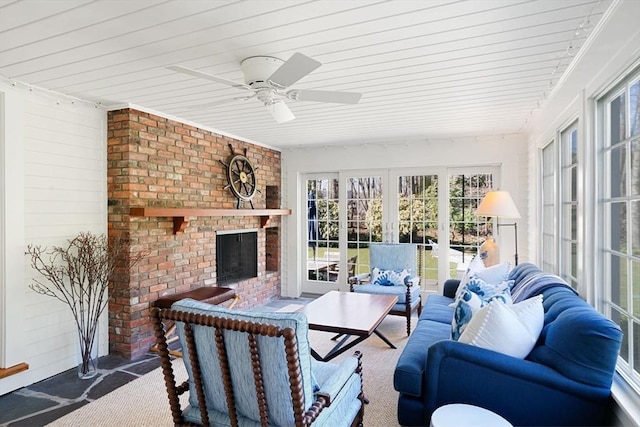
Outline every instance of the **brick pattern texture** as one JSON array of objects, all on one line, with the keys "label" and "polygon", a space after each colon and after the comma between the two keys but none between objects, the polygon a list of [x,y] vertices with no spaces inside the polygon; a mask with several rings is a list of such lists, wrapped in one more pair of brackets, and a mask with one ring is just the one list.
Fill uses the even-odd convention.
[{"label": "brick pattern texture", "polygon": [[[216,266],[215,262],[216,230],[258,229],[258,277],[233,284],[240,298],[236,308],[250,308],[280,296],[280,271],[275,262],[280,259],[279,229],[281,221],[279,217],[273,217],[266,228],[260,228],[260,218],[253,216],[213,217],[192,217],[184,233],[173,234],[173,218],[135,217],[129,215],[130,207],[231,208],[236,208],[237,199],[226,186],[226,166],[233,153],[246,155],[256,169],[258,192],[252,200],[255,208],[278,208],[281,177],[281,160],[279,152],[200,129],[192,126],[129,108],[108,112],[108,227],[110,236],[123,235],[130,243],[129,253],[144,251],[145,257],[121,280],[110,284],[109,325],[110,353],[131,359],[141,358],[155,342],[149,315],[150,304],[160,297],[204,286],[216,286]],[[251,208],[247,203],[241,208]]]}]

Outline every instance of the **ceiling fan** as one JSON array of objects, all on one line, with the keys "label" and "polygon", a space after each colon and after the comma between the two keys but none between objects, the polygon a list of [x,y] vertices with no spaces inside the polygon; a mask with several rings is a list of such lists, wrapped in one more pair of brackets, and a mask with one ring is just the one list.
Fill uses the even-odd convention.
[{"label": "ceiling fan", "polygon": [[192,107],[193,108],[203,108],[228,102],[256,98],[261,101],[273,117],[280,124],[294,119],[295,117],[284,100],[322,102],[346,104],[357,104],[362,96],[361,93],[317,90],[308,90],[286,89],[322,65],[321,63],[300,53],[296,53],[286,61],[271,56],[255,56],[244,59],[241,63],[241,68],[244,75],[244,84],[178,65],[168,66],[170,70],[206,79],[227,85],[242,90],[253,91],[253,94],[241,97],[237,97]]}]

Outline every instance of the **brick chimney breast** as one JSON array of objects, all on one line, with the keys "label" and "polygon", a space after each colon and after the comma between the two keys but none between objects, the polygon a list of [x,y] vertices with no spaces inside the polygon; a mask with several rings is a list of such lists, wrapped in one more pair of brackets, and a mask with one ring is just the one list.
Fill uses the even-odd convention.
[{"label": "brick chimney breast", "polygon": [[237,308],[250,308],[280,296],[280,217],[271,218],[266,228],[261,228],[260,216],[199,216],[190,218],[183,232],[174,235],[172,217],[140,217],[128,215],[131,207],[221,209],[235,209],[237,200],[226,187],[225,170],[221,160],[227,161],[229,143],[239,152],[247,151],[256,170],[257,192],[252,201],[255,209],[279,208],[279,190],[281,183],[281,157],[278,151],[251,144],[155,115],[128,108],[108,112],[107,178],[108,190],[108,231],[110,236],[126,235],[130,242],[130,252],[144,251],[149,254],[121,280],[110,284],[109,323],[110,353],[134,360],[143,357],[155,341],[149,314],[150,303],[161,297],[205,286],[216,286],[216,231],[221,230],[258,229],[258,276],[231,285],[240,297]]}]

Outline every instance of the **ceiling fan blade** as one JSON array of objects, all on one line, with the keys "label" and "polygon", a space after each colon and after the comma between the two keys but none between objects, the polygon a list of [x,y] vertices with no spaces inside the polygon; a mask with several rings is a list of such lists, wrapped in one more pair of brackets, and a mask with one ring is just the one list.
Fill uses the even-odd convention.
[{"label": "ceiling fan blade", "polygon": [[194,105],[185,108],[192,110],[193,109],[203,109],[214,106],[221,105],[237,101],[245,101],[249,99],[253,98],[257,95],[254,94],[249,96],[229,98],[202,104]]},{"label": "ceiling fan blade", "polygon": [[282,89],[290,86],[322,65],[321,63],[300,53],[295,53],[290,59],[285,62],[269,77],[268,82],[278,89]]},{"label": "ceiling fan blade", "polygon": [[284,102],[280,101],[276,101],[265,105],[267,109],[276,121],[278,123],[283,123],[295,119],[295,117],[288,107]]},{"label": "ceiling fan blade", "polygon": [[362,94],[353,92],[324,91],[320,90],[293,90],[288,92],[287,93],[287,97],[297,101],[307,101],[322,102],[348,104],[357,104],[361,98]]},{"label": "ceiling fan blade", "polygon": [[206,73],[185,67],[177,65],[167,66],[166,68],[173,71],[182,73],[197,77],[206,79],[227,85],[235,88],[247,90],[252,90],[249,86],[239,83]]}]

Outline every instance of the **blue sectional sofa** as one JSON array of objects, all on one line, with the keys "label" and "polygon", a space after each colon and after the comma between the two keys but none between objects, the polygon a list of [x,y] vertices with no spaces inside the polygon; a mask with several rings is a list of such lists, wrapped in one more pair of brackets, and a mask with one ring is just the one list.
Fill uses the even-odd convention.
[{"label": "blue sectional sofa", "polygon": [[534,265],[526,263],[516,266],[508,275],[514,281],[512,292],[515,303],[539,294],[543,295],[544,325],[539,338],[533,349],[524,360],[460,342],[451,340],[451,324],[454,309],[450,307],[459,281],[450,279],[445,285],[444,295],[431,295],[427,300],[417,325],[399,359],[394,374],[394,387],[399,392],[398,421],[402,426],[429,426],[431,415],[436,408],[449,403],[466,403],[480,406],[500,414],[515,426],[581,426],[606,424],[611,401],[610,390],[623,334],[617,325],[599,313],[582,299],[557,276],[544,273]]}]

